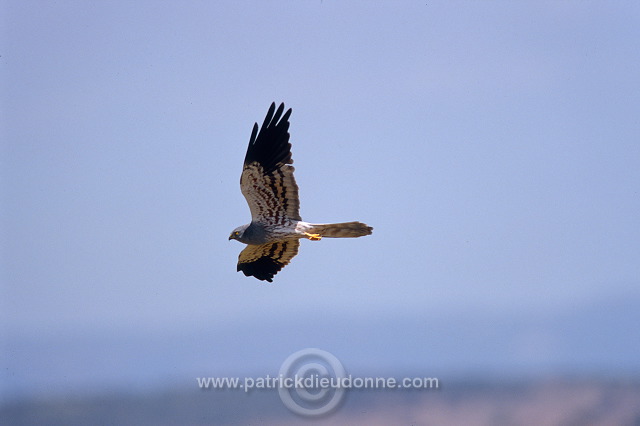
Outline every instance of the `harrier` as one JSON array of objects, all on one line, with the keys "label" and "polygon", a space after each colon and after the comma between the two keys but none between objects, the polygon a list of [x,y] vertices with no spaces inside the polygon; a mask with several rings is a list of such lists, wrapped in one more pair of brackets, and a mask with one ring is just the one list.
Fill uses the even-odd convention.
[{"label": "harrier", "polygon": [[315,224],[302,221],[299,212],[298,188],[293,175],[294,170],[289,141],[289,120],[292,110],[288,109],[283,115],[284,103],[278,107],[272,102],[261,128],[255,123],[250,138],[240,182],[241,190],[248,203],[252,217],[251,223],[236,228],[229,237],[248,245],[239,255],[237,271],[242,271],[245,275],[272,282],[273,278],[297,254],[301,238],[317,241],[323,237],[334,238],[352,238],[370,235],[373,228],[359,222],[353,222],[326,224]]}]

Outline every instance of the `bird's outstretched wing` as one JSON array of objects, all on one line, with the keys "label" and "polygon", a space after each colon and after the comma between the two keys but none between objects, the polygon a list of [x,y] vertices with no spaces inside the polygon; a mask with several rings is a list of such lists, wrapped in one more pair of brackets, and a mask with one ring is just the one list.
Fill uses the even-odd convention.
[{"label": "bird's outstretched wing", "polygon": [[269,224],[283,224],[286,218],[293,220],[301,220],[299,213],[298,187],[293,176],[293,170],[289,139],[289,120],[292,110],[288,109],[283,116],[284,104],[280,105],[277,110],[274,102],[269,109],[262,126],[258,132],[258,124],[255,123],[247,150],[240,182],[242,192],[248,203],[253,221]]},{"label": "bird's outstretched wing", "polygon": [[288,264],[293,257],[297,254],[299,246],[299,240],[295,239],[291,239],[278,242],[259,245],[249,245],[240,253],[237,267],[237,271],[242,271],[247,276],[253,276],[260,280],[265,280],[271,283],[273,278],[282,268]]}]

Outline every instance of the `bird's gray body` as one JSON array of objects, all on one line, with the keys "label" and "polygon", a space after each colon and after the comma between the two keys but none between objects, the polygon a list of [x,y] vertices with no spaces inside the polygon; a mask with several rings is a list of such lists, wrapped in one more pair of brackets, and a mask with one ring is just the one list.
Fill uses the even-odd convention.
[{"label": "bird's gray body", "polygon": [[284,226],[275,226],[252,221],[251,223],[243,225],[235,229],[232,233],[233,236],[236,232],[240,232],[238,236],[233,238],[247,245],[259,245],[273,242],[288,238],[300,238],[303,236],[295,233],[296,223],[285,223]]}]

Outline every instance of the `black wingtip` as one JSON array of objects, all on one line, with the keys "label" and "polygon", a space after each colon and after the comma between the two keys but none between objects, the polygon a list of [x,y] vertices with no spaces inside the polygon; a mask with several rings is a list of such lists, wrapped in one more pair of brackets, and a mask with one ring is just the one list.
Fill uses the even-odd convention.
[{"label": "black wingtip", "polygon": [[258,130],[257,122],[253,128],[249,144],[245,158],[245,165],[249,164],[253,162],[258,162],[263,168],[265,173],[270,172],[283,165],[292,163],[289,139],[289,118],[292,112],[291,107],[283,114],[285,106],[283,102],[276,108],[276,104],[274,101],[269,108],[262,125]]},{"label": "black wingtip", "polygon": [[263,257],[255,261],[247,263],[239,263],[237,266],[237,272],[242,271],[245,276],[252,276],[262,281],[273,282],[273,277],[282,269],[283,265],[276,261],[267,257]]},{"label": "black wingtip", "polygon": [[254,125],[250,139],[250,143],[249,144],[250,146],[254,143],[257,136],[258,130],[259,128],[257,123],[254,123]]},{"label": "black wingtip", "polygon": [[276,105],[274,101],[270,106],[268,111],[263,122],[262,129],[261,127],[261,132],[271,123],[273,118]]}]

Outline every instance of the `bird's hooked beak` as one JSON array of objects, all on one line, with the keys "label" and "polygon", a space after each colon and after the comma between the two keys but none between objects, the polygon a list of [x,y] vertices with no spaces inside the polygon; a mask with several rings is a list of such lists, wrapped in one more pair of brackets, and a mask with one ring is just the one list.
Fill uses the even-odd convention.
[{"label": "bird's hooked beak", "polygon": [[234,235],[232,234],[231,234],[228,239],[229,240],[230,240],[234,239]]}]

